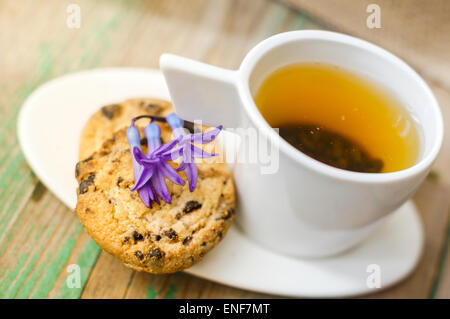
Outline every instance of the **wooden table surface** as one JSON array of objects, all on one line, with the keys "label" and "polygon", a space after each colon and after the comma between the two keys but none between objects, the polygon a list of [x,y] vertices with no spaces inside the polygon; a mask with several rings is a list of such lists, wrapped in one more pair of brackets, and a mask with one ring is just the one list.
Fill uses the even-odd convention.
[{"label": "wooden table surface", "polygon": [[[0,298],[219,298],[276,297],[232,288],[181,273],[170,275],[151,275],[130,270],[98,247],[86,233],[74,213],[66,207],[45,188],[29,168],[19,147],[16,134],[17,115],[24,100],[38,86],[51,79],[70,72],[99,67],[120,66],[157,68],[160,54],[170,52],[227,68],[236,68],[249,49],[266,37],[287,30],[332,28],[322,16],[319,20],[308,11],[308,16],[289,1],[283,2],[255,0],[123,1],[102,0],[94,1],[64,1],[58,0],[30,1],[0,0],[0,11],[0,151]],[[442,151],[430,176],[414,197],[426,229],[426,244],[423,258],[414,273],[401,283],[385,291],[374,293],[368,297],[450,298],[450,232],[449,223],[450,201],[450,137],[447,131]],[[448,128],[450,123],[450,78],[433,78],[433,72],[428,73],[423,64],[408,60],[426,79],[439,100]],[[78,30],[66,27],[67,7],[71,2],[79,3],[81,10],[81,26]],[[80,265],[82,272],[81,288],[67,288],[67,266],[74,263]]]}]

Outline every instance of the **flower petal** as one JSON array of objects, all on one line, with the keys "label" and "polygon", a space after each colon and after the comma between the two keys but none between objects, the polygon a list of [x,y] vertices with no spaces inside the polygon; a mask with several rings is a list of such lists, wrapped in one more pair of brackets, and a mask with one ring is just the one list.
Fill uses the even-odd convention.
[{"label": "flower petal", "polygon": [[174,170],[179,171],[181,171],[185,169],[187,164],[188,163],[186,163],[183,161],[182,161],[179,166]]},{"label": "flower petal", "polygon": [[179,141],[178,139],[175,139],[159,147],[153,151],[151,155],[153,156],[157,156],[171,150]]},{"label": "flower petal", "polygon": [[144,160],[148,158],[145,154],[144,155],[141,149],[137,147],[133,147],[132,152],[133,155],[135,160],[140,164],[142,160]]},{"label": "flower petal", "polygon": [[154,175],[153,175],[151,180],[155,190],[158,195],[165,201],[170,204],[171,200],[169,192],[166,184],[164,175],[158,170],[157,169]]},{"label": "flower petal", "polygon": [[219,154],[213,153],[209,153],[200,148],[197,147],[191,144],[191,153],[193,158],[207,158],[216,156]]},{"label": "flower petal", "polygon": [[173,182],[180,185],[184,185],[186,183],[167,162],[163,161],[161,161],[161,163],[159,167],[161,170],[161,171],[165,176],[166,177]]},{"label": "flower petal", "polygon": [[157,164],[160,160],[159,158],[150,158],[144,157],[138,161],[138,163],[144,166],[149,166]]},{"label": "flower petal", "polygon": [[193,164],[187,164],[186,169],[185,167],[184,171],[189,182],[189,188],[192,193],[195,189],[197,183],[197,179],[198,173],[197,167],[195,163],[191,163]]},{"label": "flower petal", "polygon": [[221,125],[207,132],[203,133],[197,133],[190,135],[190,140],[192,143],[199,144],[205,144],[210,142],[215,139],[222,129],[224,127]]},{"label": "flower petal", "polygon": [[145,206],[149,207],[150,208],[152,207],[151,202],[150,194],[151,190],[149,186],[146,186],[139,189],[138,188],[138,193]]},{"label": "flower petal", "polygon": [[156,203],[160,204],[160,201],[158,197],[155,189],[152,183],[151,182],[149,183],[152,193],[153,196],[152,201],[153,199]]},{"label": "flower petal", "polygon": [[140,175],[142,172],[143,166],[140,165],[136,160],[134,156],[132,156],[132,162],[134,174],[135,179],[136,181],[136,176]]},{"label": "flower petal", "polygon": [[162,157],[166,160],[173,161],[177,159],[182,156],[183,149],[183,145],[179,147],[173,148],[173,149],[166,152],[162,154]]},{"label": "flower petal", "polygon": [[159,159],[157,158],[150,158],[146,155],[139,149],[136,146],[133,150],[133,154],[135,159],[138,164],[143,165],[155,164],[159,162]]},{"label": "flower petal", "polygon": [[150,179],[154,173],[155,169],[155,166],[147,166],[143,168],[142,172],[139,176],[135,176],[135,184],[131,191],[134,191],[143,187]]}]

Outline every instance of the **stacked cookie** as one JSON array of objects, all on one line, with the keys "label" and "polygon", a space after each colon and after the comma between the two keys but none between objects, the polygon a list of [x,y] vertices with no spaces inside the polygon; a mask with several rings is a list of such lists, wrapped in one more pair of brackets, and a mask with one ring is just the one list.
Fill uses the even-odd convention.
[{"label": "stacked cookie", "polygon": [[[90,235],[104,250],[117,257],[127,266],[133,269],[153,273],[172,273],[189,267],[199,260],[222,239],[233,221],[235,199],[233,183],[226,165],[214,158],[202,160],[198,163],[198,179],[196,189],[191,193],[187,183],[183,186],[168,181],[167,184],[172,200],[171,204],[162,201],[151,208],[146,207],[136,192],[131,190],[134,184],[134,179],[130,148],[126,136],[126,129],[132,118],[144,114],[165,116],[173,112],[170,102],[153,99],[132,99],[119,104],[105,106],[91,117],[83,131],[80,146],[80,161],[76,166],[75,172],[78,183],[76,212]],[[172,140],[172,131],[166,123],[158,123],[161,128],[162,144]],[[146,139],[141,139],[141,146],[146,153]],[[181,171],[180,176],[186,179]]]}]

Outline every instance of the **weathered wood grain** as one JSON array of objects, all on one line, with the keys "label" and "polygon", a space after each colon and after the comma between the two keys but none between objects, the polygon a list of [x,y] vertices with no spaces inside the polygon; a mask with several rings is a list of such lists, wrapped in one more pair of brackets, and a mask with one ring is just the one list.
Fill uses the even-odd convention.
[{"label": "weathered wood grain", "polygon": [[[247,0],[117,1],[77,1],[81,8],[82,22],[80,29],[68,29],[65,24],[67,1],[26,2],[8,0],[0,2],[0,29],[9,31],[0,33],[0,66],[2,70],[0,82],[0,298],[223,298],[275,297],[231,288],[182,273],[171,275],[157,276],[131,271],[114,258],[101,250],[89,237],[74,214],[55,198],[35,177],[26,163],[17,143],[16,124],[19,109],[25,98],[37,87],[48,80],[66,73],[89,68],[115,66],[157,67],[160,54],[170,52],[227,68],[237,68],[248,50],[261,40],[273,34],[288,30],[326,27],[278,2],[259,0]],[[372,297],[433,297],[448,298],[450,294],[449,220],[450,162],[450,135],[446,132],[446,142],[435,166],[435,173],[420,190],[414,199],[420,208],[426,229],[427,239],[425,254],[418,269],[405,282]],[[450,126],[450,94],[433,75],[430,82],[443,110],[446,123]],[[66,283],[67,267],[70,263],[81,266],[82,278],[80,288],[69,288]]]}]

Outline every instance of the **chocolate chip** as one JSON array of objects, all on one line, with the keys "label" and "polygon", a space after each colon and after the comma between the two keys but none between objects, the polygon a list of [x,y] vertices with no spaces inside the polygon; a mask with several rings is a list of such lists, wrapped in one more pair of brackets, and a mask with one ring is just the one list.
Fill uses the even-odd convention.
[{"label": "chocolate chip", "polygon": [[143,260],[144,256],[142,252],[139,250],[137,250],[134,254],[139,260]]},{"label": "chocolate chip", "polygon": [[83,163],[89,162],[89,161],[93,160],[93,156],[91,156],[81,161]]},{"label": "chocolate chip", "polygon": [[131,237],[125,236],[127,237],[124,237],[123,243],[125,243],[129,242],[130,238]]},{"label": "chocolate chip", "polygon": [[187,245],[191,242],[192,238],[191,236],[186,236],[188,237],[184,238],[183,243],[182,241],[183,245]]},{"label": "chocolate chip", "polygon": [[75,173],[75,175],[77,178],[80,174],[80,165],[83,163],[85,163],[93,159],[93,156],[91,156],[81,161],[76,164]]},{"label": "chocolate chip", "polygon": [[148,142],[146,137],[142,137],[140,140],[140,144],[141,146],[145,146],[149,143]]},{"label": "chocolate chip", "polygon": [[121,186],[119,185],[122,181],[123,183],[123,178],[119,176],[117,180],[117,186]]},{"label": "chocolate chip", "polygon": [[182,214],[181,213],[177,213],[175,217],[178,221],[182,216]]},{"label": "chocolate chip", "polygon": [[85,213],[91,213],[92,212],[90,208],[86,208],[85,211]]},{"label": "chocolate chip", "polygon": [[202,242],[201,246],[203,246],[203,247],[207,245],[207,243],[206,242]]},{"label": "chocolate chip", "polygon": [[178,236],[176,232],[176,231],[171,228],[172,229],[170,229],[164,233],[168,238],[172,240],[176,240],[178,237]]},{"label": "chocolate chip", "polygon": [[195,132],[194,127],[194,123],[189,121],[184,121],[184,128],[188,130],[190,134],[193,134]]},{"label": "chocolate chip", "polygon": [[95,174],[90,174],[87,178],[81,181],[79,188],[79,194],[85,194],[88,190],[90,185],[93,184],[95,178]]},{"label": "chocolate chip", "polygon": [[132,235],[135,241],[140,241],[144,239],[144,238],[141,234],[136,231],[134,231],[133,230]]},{"label": "chocolate chip", "polygon": [[188,201],[185,205],[183,212],[187,214],[191,212],[201,208],[202,206],[202,204],[194,200],[190,201]]},{"label": "chocolate chip", "polygon": [[149,257],[153,258],[160,259],[162,258],[164,254],[160,249],[161,248],[156,248],[152,250],[148,255]]},{"label": "chocolate chip", "polygon": [[215,219],[218,220],[226,220],[230,218],[230,217],[234,215],[234,208],[233,208],[229,210],[224,212],[221,217]]},{"label": "chocolate chip", "polygon": [[146,103],[148,104],[141,103],[141,107],[142,107],[148,112],[156,112],[160,110],[161,106],[159,104],[153,103]]},{"label": "chocolate chip", "polygon": [[161,236],[160,235],[156,235],[155,238],[156,242],[157,241],[161,240]]},{"label": "chocolate chip", "polygon": [[103,114],[106,118],[111,119],[119,113],[121,109],[121,106],[117,104],[110,104],[112,105],[108,105],[101,108]]}]

